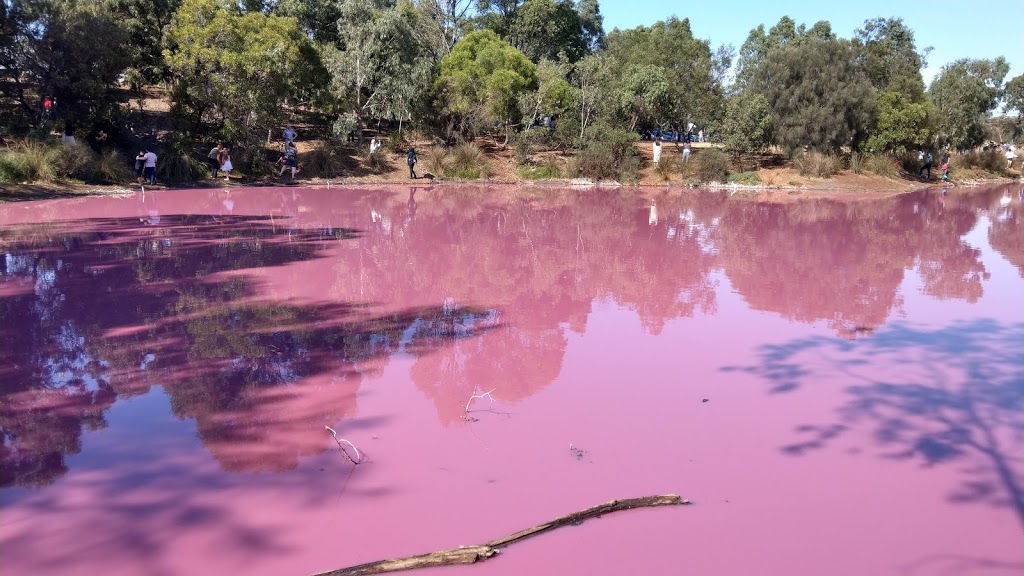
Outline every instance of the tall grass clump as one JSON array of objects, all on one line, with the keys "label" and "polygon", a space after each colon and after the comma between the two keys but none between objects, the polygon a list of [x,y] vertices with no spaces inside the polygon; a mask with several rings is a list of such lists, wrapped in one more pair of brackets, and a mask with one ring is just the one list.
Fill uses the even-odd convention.
[{"label": "tall grass clump", "polygon": [[458,145],[452,148],[449,160],[443,172],[444,176],[450,178],[476,179],[487,178],[490,174],[490,168],[485,154],[476,144],[469,142]]},{"label": "tall grass clump", "polygon": [[92,169],[93,179],[101,182],[110,183],[121,183],[130,181],[133,177],[133,172],[129,166],[127,159],[123,157],[114,150],[106,150],[98,156]]},{"label": "tall grass clump", "polygon": [[[198,160],[189,150],[170,149],[158,155],[156,174],[158,180],[166,182],[189,182],[203,177],[207,172],[207,165]],[[234,164],[234,154],[231,160]]]},{"label": "tall grass clump", "polygon": [[717,148],[708,148],[695,155],[697,177],[703,182],[724,182],[728,173],[729,164],[729,160],[726,154]]},{"label": "tall grass clump", "polygon": [[343,174],[345,163],[342,153],[338,146],[330,142],[324,142],[299,157],[299,162],[303,176],[326,178],[336,178]]},{"label": "tall grass clump", "polygon": [[371,154],[367,150],[363,158],[365,165],[373,172],[377,174],[381,174],[389,172],[394,168],[386,153],[383,149]]},{"label": "tall grass clump", "polygon": [[50,148],[40,142],[28,140],[6,149],[0,155],[0,180],[10,183],[20,182],[49,181],[56,179],[58,175]]},{"label": "tall grass clump", "polygon": [[863,167],[865,171],[888,178],[899,178],[899,164],[892,158],[884,154],[870,154],[863,157]]},{"label": "tall grass clump", "polygon": [[672,175],[680,172],[682,161],[674,154],[663,154],[659,162],[655,167],[655,173],[664,181],[669,181]]},{"label": "tall grass clump", "polygon": [[864,173],[866,156],[864,154],[857,152],[852,152],[849,159],[849,169],[855,174],[860,175]]},{"label": "tall grass clump", "polygon": [[820,178],[824,178],[838,174],[841,168],[840,161],[834,154],[825,154],[812,150],[798,153],[792,160],[800,175]]},{"label": "tall grass clump", "polygon": [[562,178],[563,173],[561,167],[557,159],[553,156],[548,156],[540,164],[524,164],[519,167],[518,172],[521,178],[534,180]]},{"label": "tall grass clump", "polygon": [[633,145],[639,137],[634,133],[609,127],[602,124],[596,124],[588,127],[577,152],[574,171],[577,175],[597,181],[604,180],[628,180],[637,178],[641,167],[641,158]]},{"label": "tall grass clump", "polygon": [[97,156],[89,147],[83,144],[77,143],[73,144],[62,144],[49,149],[49,158],[57,179],[64,179],[71,178],[84,181],[92,177],[93,169]]},{"label": "tall grass clump", "polygon": [[961,155],[954,160],[963,167],[977,169],[998,174],[1004,174],[1007,165],[1006,156],[1002,151],[995,149],[987,150],[974,150]]},{"label": "tall grass clump", "polygon": [[448,149],[443,147],[437,146],[428,154],[420,155],[418,166],[422,166],[428,173],[438,177],[444,176],[448,168],[450,154]]}]

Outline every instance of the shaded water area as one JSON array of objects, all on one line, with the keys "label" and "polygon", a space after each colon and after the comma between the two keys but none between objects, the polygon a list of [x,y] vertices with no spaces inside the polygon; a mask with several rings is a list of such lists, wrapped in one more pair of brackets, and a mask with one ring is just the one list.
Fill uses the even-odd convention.
[{"label": "shaded water area", "polygon": [[[851,202],[805,200],[781,205],[731,199],[727,193],[666,191],[653,204],[630,191],[447,187],[194,190],[0,205],[0,559],[3,574],[212,574],[301,575],[383,558],[479,543],[609,499],[677,492],[695,506],[627,512],[532,539],[479,566],[433,569],[430,574],[871,574],[1024,574],[1024,217],[1019,186],[921,191],[892,198]],[[367,460],[356,468],[341,456],[325,425],[359,446]]]}]

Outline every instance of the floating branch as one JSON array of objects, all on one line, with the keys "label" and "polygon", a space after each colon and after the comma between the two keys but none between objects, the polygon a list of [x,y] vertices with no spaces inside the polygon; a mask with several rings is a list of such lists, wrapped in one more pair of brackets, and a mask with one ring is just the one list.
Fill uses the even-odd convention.
[{"label": "floating branch", "polygon": [[546,523],[479,545],[439,551],[416,556],[378,561],[317,574],[314,576],[367,576],[421,568],[482,562],[499,553],[501,548],[549,531],[569,525],[578,525],[586,520],[614,512],[636,508],[690,504],[689,500],[684,499],[677,495],[670,494],[612,501],[600,505],[557,518]]},{"label": "floating branch", "polygon": [[469,419],[469,413],[470,407],[474,399],[479,399],[488,398],[490,401],[490,405],[493,405],[494,399],[491,393],[497,389],[495,387],[489,391],[482,394],[473,394],[469,399],[464,409],[463,419]]},{"label": "floating branch", "polygon": [[[339,438],[335,430],[328,426],[325,426],[326,430],[330,431],[338,445],[343,455],[351,462],[355,465],[361,464],[362,459],[361,454],[356,446],[349,441],[343,438]],[[350,456],[347,450],[342,443],[348,444],[355,452],[356,458],[354,459]]]}]

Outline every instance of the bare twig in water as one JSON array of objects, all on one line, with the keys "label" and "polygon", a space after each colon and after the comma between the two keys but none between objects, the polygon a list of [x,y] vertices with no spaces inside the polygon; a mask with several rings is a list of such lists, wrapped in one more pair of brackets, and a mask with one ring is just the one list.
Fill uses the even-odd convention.
[{"label": "bare twig in water", "polygon": [[366,576],[429,567],[462,564],[469,564],[484,561],[500,552],[501,548],[540,534],[569,525],[577,525],[589,519],[618,511],[636,508],[691,504],[688,500],[684,499],[677,495],[671,494],[628,499],[615,500],[590,508],[557,518],[546,523],[479,545],[439,551],[417,556],[379,561],[322,573],[314,576]]},{"label": "bare twig in water", "polygon": [[[361,464],[362,456],[357,447],[349,441],[343,438],[339,438],[335,430],[328,426],[325,426],[326,430],[330,431],[338,445],[343,455],[351,462],[355,465]],[[352,458],[342,443],[348,444],[354,450],[356,457],[355,459]]]},{"label": "bare twig in water", "polygon": [[464,409],[463,419],[469,419],[468,413],[469,414],[470,407],[474,399],[479,399],[488,398],[490,401],[490,405],[493,405],[494,399],[491,393],[497,389],[495,387],[489,391],[482,394],[473,394],[468,401]]}]

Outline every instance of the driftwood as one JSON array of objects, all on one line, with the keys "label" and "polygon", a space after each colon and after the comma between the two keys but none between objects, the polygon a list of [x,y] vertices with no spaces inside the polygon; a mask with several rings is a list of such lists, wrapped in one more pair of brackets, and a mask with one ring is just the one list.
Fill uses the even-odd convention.
[{"label": "driftwood", "polygon": [[610,501],[600,505],[557,518],[546,523],[479,545],[432,552],[427,554],[396,559],[383,560],[317,574],[316,576],[366,576],[421,568],[481,562],[499,553],[501,548],[546,532],[570,525],[578,525],[586,520],[614,512],[636,508],[676,505],[689,505],[690,501],[673,494]]}]

